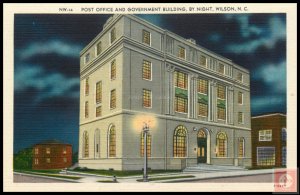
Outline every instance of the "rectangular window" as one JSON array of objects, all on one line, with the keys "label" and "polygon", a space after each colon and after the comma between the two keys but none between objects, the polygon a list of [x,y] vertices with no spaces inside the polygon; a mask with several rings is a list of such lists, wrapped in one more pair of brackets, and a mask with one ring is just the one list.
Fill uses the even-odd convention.
[{"label": "rectangular window", "polygon": [[111,63],[111,80],[115,79],[116,77],[116,60],[113,60]]},{"label": "rectangular window", "polygon": [[223,108],[218,107],[218,115],[217,113],[218,119],[225,120],[226,120],[226,110],[227,109]]},{"label": "rectangular window", "polygon": [[64,157],[63,160],[64,163],[67,163],[67,158]]},{"label": "rectangular window", "polygon": [[208,94],[208,81],[203,79],[198,79],[198,88],[197,86],[198,90],[198,93],[207,94]]},{"label": "rectangular window", "polygon": [[101,117],[102,113],[102,108],[103,107],[99,106],[97,107],[96,108],[96,117]]},{"label": "rectangular window", "polygon": [[102,81],[100,81],[96,83],[96,103],[98,104],[102,102]]},{"label": "rectangular window", "polygon": [[151,37],[150,32],[149,32],[145,30],[143,30],[143,43],[144,43],[148,45],[150,45],[151,41]]},{"label": "rectangular window", "polygon": [[113,28],[110,33],[110,43],[112,44],[116,39],[116,30],[117,29]]},{"label": "rectangular window", "polygon": [[208,105],[207,104],[199,103],[198,104],[198,115],[203,116],[208,116]]},{"label": "rectangular window", "polygon": [[38,165],[39,163],[38,159],[36,157],[34,163],[35,161],[35,165]]},{"label": "rectangular window", "polygon": [[239,143],[238,141],[239,145],[239,147],[238,145],[239,149],[238,156],[240,157],[244,157],[244,139],[243,138],[239,138]]},{"label": "rectangular window", "polygon": [[243,74],[242,73],[238,73],[237,76],[237,80],[241,82],[243,82]]},{"label": "rectangular window", "polygon": [[46,162],[48,163],[52,162],[50,160],[50,158],[46,158]]},{"label": "rectangular window", "polygon": [[89,78],[86,78],[85,81],[85,94],[86,96],[89,95]]},{"label": "rectangular window", "polygon": [[217,96],[217,98],[222,99],[224,99],[222,100],[226,99],[225,92],[225,86],[219,85],[218,86],[217,93],[218,91]]},{"label": "rectangular window", "polygon": [[152,105],[152,94],[151,90],[143,89],[143,107],[145,107],[150,108]]},{"label": "rectangular window", "polygon": [[207,58],[205,56],[201,55],[200,57],[199,64],[202,66],[207,67]]},{"label": "rectangular window", "polygon": [[238,104],[243,104],[243,93],[242,92],[238,92]]},{"label": "rectangular window", "polygon": [[188,75],[182,72],[176,71],[175,72],[174,78],[175,80],[175,87],[178,87],[183,89],[187,89],[187,86],[188,82],[187,84]]},{"label": "rectangular window", "polygon": [[110,109],[112,109],[116,108],[116,90],[115,89],[111,91],[110,96]]},{"label": "rectangular window", "polygon": [[285,142],[287,137],[286,130],[286,128],[282,128],[281,132],[282,136],[282,141],[284,141]]},{"label": "rectangular window", "polygon": [[238,123],[242,124],[244,121],[244,116],[243,112],[238,112]]},{"label": "rectangular window", "polygon": [[184,59],[187,57],[184,55],[186,55],[185,48],[180,46],[178,48],[178,57]]},{"label": "rectangular window", "polygon": [[65,146],[63,149],[63,154],[66,154],[67,152],[67,150]]},{"label": "rectangular window", "polygon": [[187,107],[188,99],[179,97],[175,97],[175,110],[176,112],[180,112],[187,113]]},{"label": "rectangular window", "polygon": [[275,147],[257,147],[257,165],[260,166],[274,166],[275,164]]},{"label": "rectangular window", "polygon": [[151,69],[152,67],[151,62],[144,60],[143,62],[142,73],[143,79],[150,80],[152,79],[152,75],[151,74],[152,70]]},{"label": "rectangular window", "polygon": [[222,74],[226,73],[225,72],[225,68],[224,64],[222,64],[220,63],[218,67],[218,72]]},{"label": "rectangular window", "polygon": [[259,130],[259,141],[272,141],[272,130]]},{"label": "rectangular window", "polygon": [[89,116],[88,102],[87,100],[85,103],[85,118],[88,118]]},{"label": "rectangular window", "polygon": [[50,154],[50,148],[47,147],[46,150],[46,154]]},{"label": "rectangular window", "polygon": [[102,42],[100,41],[101,42],[97,43],[96,49],[97,51],[97,55],[101,54],[102,50]]},{"label": "rectangular window", "polygon": [[35,154],[37,155],[39,151],[38,148],[35,148]]},{"label": "rectangular window", "polygon": [[90,53],[88,53],[85,55],[84,62],[85,60],[85,64],[89,62],[90,60]]}]

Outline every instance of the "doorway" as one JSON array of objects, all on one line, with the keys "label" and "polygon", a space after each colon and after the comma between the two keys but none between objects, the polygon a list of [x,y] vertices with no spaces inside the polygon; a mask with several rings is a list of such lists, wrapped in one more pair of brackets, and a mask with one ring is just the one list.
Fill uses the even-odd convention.
[{"label": "doorway", "polygon": [[199,130],[197,137],[197,142],[198,146],[197,151],[197,163],[207,163],[207,137],[204,130],[200,129],[202,130]]}]

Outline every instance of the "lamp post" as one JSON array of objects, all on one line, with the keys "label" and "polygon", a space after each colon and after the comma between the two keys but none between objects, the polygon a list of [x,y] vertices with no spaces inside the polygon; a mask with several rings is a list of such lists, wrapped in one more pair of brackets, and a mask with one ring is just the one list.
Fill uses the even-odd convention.
[{"label": "lamp post", "polygon": [[143,130],[144,142],[144,165],[143,180],[144,182],[148,182],[147,167],[147,159],[148,161],[147,156],[147,136],[149,131],[149,127],[147,123],[144,122]]}]

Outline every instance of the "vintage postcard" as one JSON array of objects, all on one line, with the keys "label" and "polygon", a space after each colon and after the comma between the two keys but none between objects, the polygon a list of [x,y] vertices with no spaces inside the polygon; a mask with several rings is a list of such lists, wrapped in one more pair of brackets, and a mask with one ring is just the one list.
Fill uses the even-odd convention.
[{"label": "vintage postcard", "polygon": [[4,191],[244,191],[297,192],[298,186],[297,149],[297,85],[296,4],[197,4],[4,4],[4,78],[4,129]]}]

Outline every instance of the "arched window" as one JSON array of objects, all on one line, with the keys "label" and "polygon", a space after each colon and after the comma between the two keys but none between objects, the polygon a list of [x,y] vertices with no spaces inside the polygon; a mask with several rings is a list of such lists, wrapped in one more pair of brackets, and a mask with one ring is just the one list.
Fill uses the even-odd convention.
[{"label": "arched window", "polygon": [[89,156],[89,136],[87,131],[84,131],[83,136],[83,156],[84,158],[88,158]]},{"label": "arched window", "polygon": [[201,129],[198,133],[197,137],[200,138],[206,138],[206,136],[205,132]]},{"label": "arched window", "polygon": [[94,148],[95,158],[99,158],[100,156],[100,130],[98,129],[95,130],[94,144]]},{"label": "arched window", "polygon": [[217,157],[226,157],[227,155],[227,136],[225,132],[221,132],[217,134]]},{"label": "arched window", "polygon": [[116,136],[115,127],[113,124],[110,128],[109,133],[108,140],[109,138],[109,157],[116,157]]},{"label": "arched window", "polygon": [[246,155],[244,154],[245,148],[245,139],[242,137],[241,136],[238,140],[238,157],[243,157]]},{"label": "arched window", "polygon": [[173,146],[174,157],[186,157],[186,137],[187,131],[185,127],[181,125],[180,125],[175,129],[174,136]]},{"label": "arched window", "polygon": [[[151,155],[151,136],[148,132],[147,137],[147,157],[150,157]],[[141,136],[140,151],[141,158],[142,157],[144,157],[144,134],[142,131]]]}]

